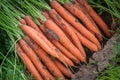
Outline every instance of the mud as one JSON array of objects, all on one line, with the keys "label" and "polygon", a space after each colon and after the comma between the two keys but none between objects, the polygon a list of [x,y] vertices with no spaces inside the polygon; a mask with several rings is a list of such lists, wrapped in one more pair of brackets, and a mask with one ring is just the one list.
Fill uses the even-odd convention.
[{"label": "mud", "polygon": [[73,76],[71,80],[96,80],[97,75],[98,77],[99,72],[103,71],[103,69],[104,71],[106,66],[109,62],[110,64],[110,58],[114,55],[113,48],[115,46],[117,38],[117,34],[115,34],[112,38],[107,41],[103,49],[97,52],[93,53],[92,57],[89,59],[89,63],[85,65],[81,65],[77,73],[74,75]]}]

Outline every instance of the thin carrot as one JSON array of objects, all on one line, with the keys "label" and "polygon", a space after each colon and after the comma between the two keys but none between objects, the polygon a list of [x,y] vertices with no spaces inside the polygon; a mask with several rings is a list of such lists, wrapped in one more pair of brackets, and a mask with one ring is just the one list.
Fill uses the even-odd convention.
[{"label": "thin carrot", "polygon": [[[79,9],[81,9],[91,22],[94,26],[99,32],[100,34],[101,32],[96,24],[92,18],[86,10],[84,6],[83,8],[83,6],[79,4],[77,0],[72,0],[72,4]],[[103,40],[102,35],[103,34],[99,35],[95,34],[98,36],[96,36],[101,42]]]},{"label": "thin carrot", "polygon": [[50,1],[52,2],[50,3],[53,8],[62,16],[65,20],[71,24],[81,33],[83,34],[81,35],[83,35],[87,38],[94,43],[101,49],[101,46],[99,42],[94,35],[85,28],[77,19],[73,16],[64,8],[56,1],[52,0],[54,1]]},{"label": "thin carrot", "polygon": [[19,22],[22,24],[26,24],[26,21],[24,19],[20,19]]},{"label": "thin carrot", "polygon": [[60,78],[64,79],[64,76],[62,74],[53,62],[50,58],[48,54],[43,50],[42,50],[40,46],[33,41],[27,36],[25,36],[24,39],[29,45],[38,55],[42,61],[53,75],[56,77],[62,77]]},{"label": "thin carrot", "polygon": [[33,27],[35,30],[40,31],[38,27],[35,23],[30,16],[25,16],[24,19],[26,21],[27,25]]},{"label": "thin carrot", "polygon": [[97,24],[98,24],[100,28],[106,35],[106,36],[110,38],[111,36],[110,31],[109,33],[109,28],[108,27],[102,19],[92,8],[87,2],[86,0],[78,0],[78,1],[81,5],[85,7],[86,11],[87,11],[96,23]]},{"label": "thin carrot", "polygon": [[68,69],[61,63],[57,60],[53,60],[57,66],[60,70],[66,77],[71,78],[73,74],[72,73],[69,69]]},{"label": "thin carrot", "polygon": [[16,49],[19,56],[20,57],[27,68],[35,78],[37,80],[43,80],[43,79],[33,64],[26,54],[24,51],[23,53],[23,51],[17,42],[16,47]]},{"label": "thin carrot", "polygon": [[87,28],[96,34],[100,36],[101,36],[101,34],[91,22],[89,19],[84,13],[81,8],[79,8],[75,7],[72,3],[64,3],[65,8],[66,8],[74,15],[80,19]]},{"label": "thin carrot", "polygon": [[70,59],[74,62],[77,63],[79,63],[79,60],[66,49],[64,48],[62,44],[61,44],[57,41],[54,39],[53,39],[52,35],[54,34],[48,34],[50,33],[46,31],[47,27],[46,29],[44,25],[41,25],[39,28],[43,31],[44,35],[45,33],[46,35],[57,48],[60,49],[61,52]]},{"label": "thin carrot", "polygon": [[72,27],[73,30],[77,35],[83,45],[92,51],[98,51],[98,47],[93,43],[87,39],[87,38],[80,34],[77,30]]},{"label": "thin carrot", "polygon": [[75,45],[80,51],[84,56],[85,58],[86,56],[86,54],[83,47],[82,47],[81,43],[78,38],[77,36],[73,31],[70,26],[72,26],[68,24],[57,12],[53,9],[52,8],[49,12],[50,15],[56,23],[57,24],[58,24],[60,28],[70,36],[73,41]]},{"label": "thin carrot", "polygon": [[56,33],[59,38],[61,43],[61,44],[67,48],[74,56],[75,54],[75,58],[76,57],[83,62],[86,62],[86,59],[82,54],[72,43],[67,37],[61,29],[51,20],[47,20],[45,23],[45,25],[46,27],[54,32],[55,32],[55,35]]},{"label": "thin carrot", "polygon": [[18,42],[19,44],[26,54],[30,59],[36,67],[40,73],[43,79],[48,80],[51,78],[49,76],[46,72],[47,68],[46,70],[44,65],[43,67],[43,65],[36,54],[29,46],[24,40],[21,40]]},{"label": "thin carrot", "polygon": [[70,60],[65,56],[52,44],[42,33],[37,31],[30,27],[26,25],[23,25],[20,27],[23,31],[24,32],[32,39],[40,46],[42,47],[40,48],[43,48],[46,52],[52,56],[57,58],[63,62],[70,66],[73,66],[74,65],[72,61]]}]

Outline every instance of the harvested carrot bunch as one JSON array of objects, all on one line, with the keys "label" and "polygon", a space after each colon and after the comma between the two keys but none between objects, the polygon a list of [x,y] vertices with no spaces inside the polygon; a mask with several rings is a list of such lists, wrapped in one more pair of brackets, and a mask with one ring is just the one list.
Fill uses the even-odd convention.
[{"label": "harvested carrot bunch", "polygon": [[[76,63],[77,64],[83,63],[87,63],[87,55],[85,49],[85,47],[89,49],[91,52],[95,52],[100,50],[102,47],[100,43],[101,42],[103,41],[103,36],[102,32],[104,32],[105,36],[109,38],[111,37],[111,34],[108,27],[92,8],[87,2],[86,0],[51,0],[49,1],[49,5],[43,0],[28,0],[30,1],[25,0],[21,2],[22,1],[15,0],[17,1],[8,1],[9,7],[7,8],[11,11],[9,12],[14,11],[12,13],[12,17],[16,19],[13,20],[16,20],[19,27],[24,34],[24,35],[16,44],[16,49],[19,56],[29,71],[34,77],[37,80],[54,80],[57,78],[61,78],[59,79],[64,80],[67,78],[71,78],[74,73],[70,69],[69,67],[74,67]],[[20,18],[16,18],[17,15]],[[25,14],[23,15],[25,16],[21,15],[20,14]]]}]

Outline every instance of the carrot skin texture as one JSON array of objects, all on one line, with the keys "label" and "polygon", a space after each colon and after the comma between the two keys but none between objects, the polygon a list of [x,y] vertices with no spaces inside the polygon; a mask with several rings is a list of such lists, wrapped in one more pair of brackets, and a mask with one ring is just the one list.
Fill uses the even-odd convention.
[{"label": "carrot skin texture", "polygon": [[72,73],[71,71],[67,69],[64,65],[57,60],[53,60],[54,62],[61,71],[66,77],[71,78],[73,74]]},{"label": "carrot skin texture", "polygon": [[20,57],[27,68],[35,78],[37,80],[43,80],[41,76],[31,61],[28,57],[24,51],[23,53],[23,51],[18,43],[16,45],[16,49],[19,56]]},{"label": "carrot skin texture", "polygon": [[33,41],[27,36],[25,36],[24,39],[28,44],[37,54],[45,65],[46,65],[49,70],[49,72],[50,70],[52,74],[56,77],[62,77],[60,78],[64,79],[64,77],[57,67],[56,66],[52,61],[50,58],[50,57],[45,51],[40,48],[40,46]]},{"label": "carrot skin texture", "polygon": [[90,15],[96,23],[97,24],[98,24],[101,29],[106,35],[109,39],[111,37],[111,33],[109,32],[109,28],[108,27],[102,19],[92,8],[87,2],[86,0],[78,0],[79,3],[84,6],[87,12],[91,12],[89,13]]},{"label": "carrot skin texture", "polygon": [[49,34],[47,31],[46,33],[46,29],[44,25],[42,25],[39,27],[43,33],[47,36],[56,47],[60,49],[62,53],[74,62],[77,63],[81,62],[67,50],[62,46],[62,43],[61,45],[59,41],[58,43],[57,39],[56,41],[52,35],[54,34]]},{"label": "carrot skin texture", "polygon": [[62,16],[65,20],[71,24],[83,35],[91,41],[96,44],[99,48],[100,50],[101,48],[101,46],[99,42],[94,35],[85,28],[78,20],[74,17],[64,8],[56,1],[51,1],[51,3],[50,3],[53,8]]},{"label": "carrot skin texture", "polygon": [[76,46],[84,56],[85,58],[86,56],[86,54],[83,47],[82,47],[81,43],[78,38],[77,36],[71,28],[69,24],[53,9],[52,8],[49,12],[50,15],[56,23],[57,25],[58,23],[58,25],[64,32],[68,33],[68,34],[72,39],[74,43]]},{"label": "carrot skin texture", "polygon": [[76,57],[83,62],[86,62],[86,59],[80,52],[72,43],[67,37],[64,33],[53,21],[49,20],[48,19],[45,23],[46,27],[55,32],[58,36],[60,40],[61,44],[63,44],[71,53],[75,53],[72,55],[76,55],[74,56]]}]

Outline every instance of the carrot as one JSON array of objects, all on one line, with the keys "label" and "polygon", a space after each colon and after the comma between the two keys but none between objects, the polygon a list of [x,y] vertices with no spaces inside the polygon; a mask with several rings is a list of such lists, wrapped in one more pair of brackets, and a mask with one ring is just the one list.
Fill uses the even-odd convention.
[{"label": "carrot", "polygon": [[47,69],[46,70],[44,65],[43,67],[43,65],[36,54],[29,46],[24,40],[21,40],[17,43],[19,43],[21,47],[25,52],[30,59],[36,67],[40,73],[43,78],[43,79],[48,80],[50,79],[49,75],[46,73]]},{"label": "carrot", "polygon": [[58,57],[56,54],[57,53],[55,53],[50,49],[52,48],[48,48],[50,47],[40,38],[38,34],[40,34],[40,33],[36,31],[32,28],[26,25],[22,25],[20,28],[22,29],[24,33],[25,33],[32,39],[41,46],[44,50],[48,52],[51,56]]},{"label": "carrot", "polygon": [[56,66],[52,61],[47,53],[43,50],[42,50],[40,46],[33,41],[27,36],[25,36],[24,39],[29,45],[38,55],[42,61],[53,75],[56,77],[62,77],[60,78],[64,79],[64,77],[57,67]]},{"label": "carrot", "polygon": [[[49,34],[49,32],[46,31],[47,28],[46,29],[44,25],[41,25],[39,28],[43,31],[44,34],[46,34],[46,36],[51,40],[52,43],[54,44],[57,48],[60,49],[61,52],[66,56],[67,56],[68,58],[71,59],[72,61],[76,63],[79,63],[79,60],[66,49],[59,42],[54,39],[54,40],[52,36],[53,34]],[[55,33],[54,34],[55,34]]]},{"label": "carrot", "polygon": [[67,48],[74,56],[75,54],[75,58],[76,57],[83,62],[86,62],[86,59],[85,58],[81,53],[72,43],[67,37],[61,29],[51,20],[47,20],[45,23],[45,25],[46,27],[54,32],[55,32],[55,35],[56,33],[59,38],[61,43],[61,44]]},{"label": "carrot", "polygon": [[[23,31],[24,32],[32,39],[40,46],[42,47],[40,48],[43,48],[46,52],[52,56],[57,58],[63,62],[69,65],[69,66],[73,66],[74,65],[71,60],[70,60],[59,51],[45,36],[43,36],[43,34],[26,25],[23,25],[20,27]],[[33,34],[30,34],[31,33]]]},{"label": "carrot", "polygon": [[[55,80],[55,76],[54,78],[48,70],[45,72],[49,75],[50,79],[48,80]],[[63,78],[63,80],[64,80],[64,79]]]},{"label": "carrot", "polygon": [[66,3],[64,5],[66,9],[67,9],[74,15],[80,19],[87,28],[96,34],[100,36],[101,36],[101,34],[91,22],[88,18],[84,13],[82,10],[82,9],[76,7],[72,4]]},{"label": "carrot", "polygon": [[50,16],[49,16],[47,11],[45,11],[41,13],[47,18],[45,19],[51,19],[52,20]]},{"label": "carrot", "polygon": [[22,24],[26,24],[26,21],[24,19],[20,19],[19,22]]},{"label": "carrot", "polygon": [[24,18],[28,26],[30,26],[35,29],[35,30],[40,31],[38,27],[34,22],[30,16],[25,16]]},{"label": "carrot", "polygon": [[16,47],[16,49],[19,56],[20,57],[27,68],[35,78],[37,80],[43,80],[43,79],[33,64],[26,54],[24,51],[23,53],[23,51],[17,42]]},{"label": "carrot", "polygon": [[52,8],[49,12],[50,16],[53,18],[57,25],[58,23],[59,27],[71,37],[75,45],[80,51],[84,56],[85,58],[86,56],[86,54],[82,46],[80,41],[79,40],[77,36],[73,31],[70,26],[58,13],[53,9]]},{"label": "carrot", "polygon": [[[47,11],[45,11],[41,13],[47,18],[45,19],[48,19],[52,20],[52,19],[49,15]],[[72,43],[73,42],[69,35],[64,31],[63,31],[69,39]],[[55,37],[54,38],[56,41]],[[52,39],[51,37],[50,39]]]},{"label": "carrot", "polygon": [[87,39],[82,35],[75,29],[72,27],[73,30],[77,35],[82,44],[86,47],[92,51],[98,51],[98,47],[93,43]]},{"label": "carrot", "polygon": [[[54,9],[52,9],[49,12],[50,15],[51,15],[51,17],[48,14],[47,12],[43,12],[43,14],[47,19],[53,20],[51,19],[51,17],[55,20],[56,23],[58,23],[59,26],[61,27],[61,29],[63,29],[64,33],[68,33],[66,34],[67,37],[71,36],[70,41],[72,37],[72,41],[74,41],[74,43],[76,44],[77,47],[78,47],[78,49],[83,53],[84,56],[86,57],[85,51],[84,51],[83,47],[81,46],[81,44],[76,34],[72,30],[69,26],[71,26],[65,20],[61,18],[61,16],[59,14],[57,14],[57,12]],[[53,36],[55,40],[52,41],[55,41],[55,43],[57,42],[55,40],[57,40],[58,41],[56,38],[56,37]],[[48,36],[49,38],[52,39],[52,38],[50,38],[50,35]],[[56,44],[57,46],[60,43]],[[51,35],[54,35],[54,34],[51,34]],[[44,26],[42,26],[43,28]],[[49,31],[50,32],[50,30]],[[70,35],[68,36],[68,35]],[[64,24],[64,25],[63,24]],[[46,28],[47,29],[47,28]],[[45,31],[44,31],[45,32]],[[47,33],[47,32],[46,32]],[[50,34],[50,33],[49,34]],[[54,42],[53,42],[54,43]],[[55,44],[54,44],[55,45]],[[57,47],[58,47],[58,46]],[[60,46],[59,46],[60,47]],[[64,52],[63,52],[64,53]],[[65,52],[66,53],[66,52]],[[68,56],[68,55],[67,55]]]},{"label": "carrot", "polygon": [[97,24],[98,24],[100,28],[106,35],[106,36],[110,38],[111,36],[110,31],[109,33],[109,28],[108,27],[98,14],[97,14],[87,2],[86,0],[78,0],[79,3],[84,6],[86,10]]},{"label": "carrot", "polygon": [[[91,17],[83,6],[79,4],[77,0],[72,0],[73,5],[79,9],[81,9],[84,13],[94,26],[99,32],[100,34],[101,32],[96,24],[93,20],[92,17]],[[101,42],[103,40],[102,35],[97,35],[96,33],[97,36],[96,36]],[[91,32],[92,32],[92,31],[91,30]],[[94,33],[94,32],[93,31],[93,33]]]},{"label": "carrot", "polygon": [[73,74],[72,73],[69,69],[68,69],[61,63],[57,60],[53,60],[57,66],[60,70],[66,77],[71,78]]},{"label": "carrot", "polygon": [[50,3],[53,8],[61,15],[64,19],[75,27],[78,31],[82,33],[82,35],[83,35],[87,38],[94,43],[100,48],[101,48],[101,46],[99,42],[92,33],[87,30],[77,19],[73,16],[64,8],[56,1],[52,0],[54,1],[50,1],[52,2]]}]

